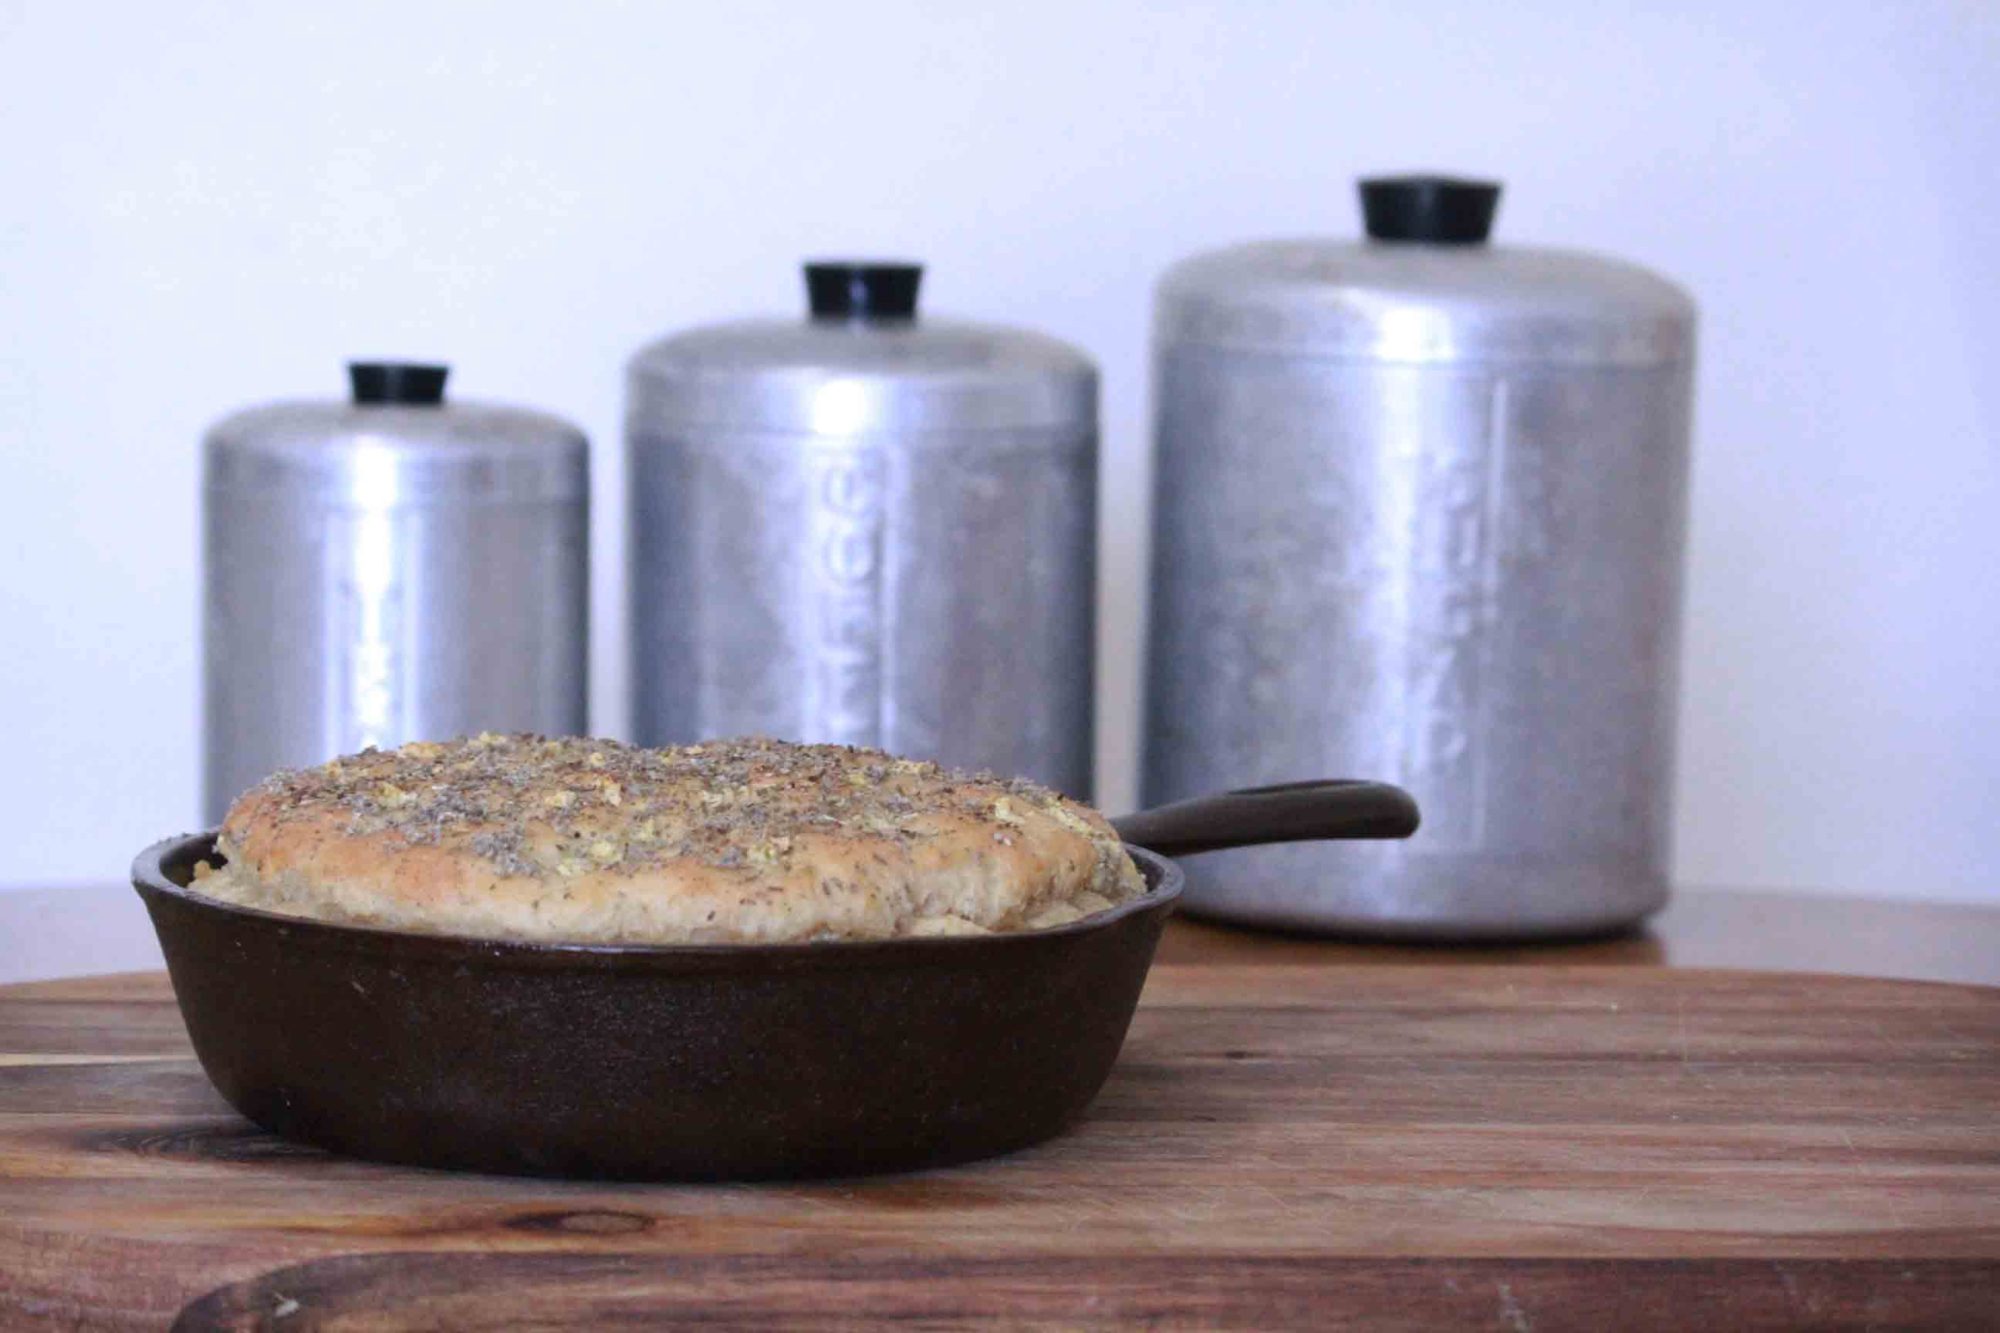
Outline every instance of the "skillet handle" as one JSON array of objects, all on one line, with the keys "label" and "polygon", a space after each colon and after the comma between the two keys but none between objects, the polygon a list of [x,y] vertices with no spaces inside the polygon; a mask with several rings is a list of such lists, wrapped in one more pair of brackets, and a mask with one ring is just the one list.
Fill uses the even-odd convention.
[{"label": "skillet handle", "polygon": [[1111,821],[1123,841],[1172,858],[1233,847],[1315,840],[1408,838],[1419,827],[1420,815],[1413,797],[1392,784],[1353,780],[1317,780],[1235,790],[1144,810]]}]

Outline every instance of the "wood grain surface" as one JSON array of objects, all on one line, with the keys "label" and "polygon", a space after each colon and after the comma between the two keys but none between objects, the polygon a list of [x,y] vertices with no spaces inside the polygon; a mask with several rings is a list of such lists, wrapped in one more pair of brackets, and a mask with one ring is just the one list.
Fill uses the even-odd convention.
[{"label": "wood grain surface", "polygon": [[[2000,984],[2000,911],[1996,907],[1744,890],[1678,889],[1664,910],[1637,930],[1606,938],[1545,944],[1440,947],[1317,939],[1231,929],[1181,917],[1169,923],[1161,948],[1160,961],[1344,965],[1568,964],[1747,968]],[[0,891],[0,983],[159,967],[161,959],[150,921],[129,884]]]},{"label": "wood grain surface", "polygon": [[1286,966],[1591,965],[1695,967],[1840,974],[2000,985],[2000,911],[1992,907],[1741,891],[1676,891],[1663,911],[1636,930],[1582,940],[1468,945],[1405,944],[1249,931],[1180,916],[1169,924],[1157,958],[1162,963],[1200,962]]},{"label": "wood grain surface", "polygon": [[1116,1074],[1085,1122],[1061,1140],[996,1162],[908,1177],[788,1186],[635,1187],[458,1176],[351,1162],[276,1141],[231,1115],[194,1065],[163,977],[147,975],[0,988],[0,1328],[409,1328],[714,1325],[729,1327],[1132,1323],[1180,1327],[1564,1329],[2000,1328],[2000,990],[1923,983],[1627,967],[1307,967],[1291,965],[1182,961],[1157,966]]}]

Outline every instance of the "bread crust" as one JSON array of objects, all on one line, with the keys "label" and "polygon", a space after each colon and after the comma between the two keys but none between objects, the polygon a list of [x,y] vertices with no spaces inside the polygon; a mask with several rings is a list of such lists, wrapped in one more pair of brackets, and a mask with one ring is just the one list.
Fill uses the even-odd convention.
[{"label": "bread crust", "polygon": [[769,943],[1017,931],[1064,924],[1139,895],[1144,882],[1107,821],[1094,810],[1029,782],[957,772],[871,750],[748,739],[652,750],[602,740],[484,735],[470,739],[367,751],[313,768],[280,773],[243,795],[228,812],[217,842],[225,866],[199,875],[193,890],[222,900],[317,919],[476,938],[603,943]]}]

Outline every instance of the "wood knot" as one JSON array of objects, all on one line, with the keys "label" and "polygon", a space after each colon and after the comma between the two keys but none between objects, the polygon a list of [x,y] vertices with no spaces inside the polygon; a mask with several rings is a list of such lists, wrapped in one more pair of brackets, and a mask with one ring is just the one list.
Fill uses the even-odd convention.
[{"label": "wood knot", "polygon": [[506,1225],[511,1229],[535,1232],[556,1232],[601,1235],[631,1234],[648,1230],[652,1227],[654,1219],[648,1215],[614,1210],[550,1210],[522,1214],[510,1219]]}]

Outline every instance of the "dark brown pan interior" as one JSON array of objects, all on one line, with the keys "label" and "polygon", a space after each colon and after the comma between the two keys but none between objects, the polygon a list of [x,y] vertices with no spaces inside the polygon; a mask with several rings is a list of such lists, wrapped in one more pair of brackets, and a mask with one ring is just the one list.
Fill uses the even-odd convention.
[{"label": "dark brown pan interior", "polygon": [[1123,1041],[1164,922],[1181,890],[1180,871],[1158,855],[1133,847],[1149,892],[1131,904],[1069,926],[1018,935],[774,946],[599,947],[487,942],[331,925],[222,905],[184,891],[193,861],[211,851],[212,837],[203,834],[159,843],[135,863],[134,880],[152,915],[196,1054],[214,1084],[237,1110],[274,1133],[360,1158],[507,1173],[636,1179],[796,1178],[907,1170],[992,1156],[1051,1137],[1080,1116],[1106,1079]]}]

